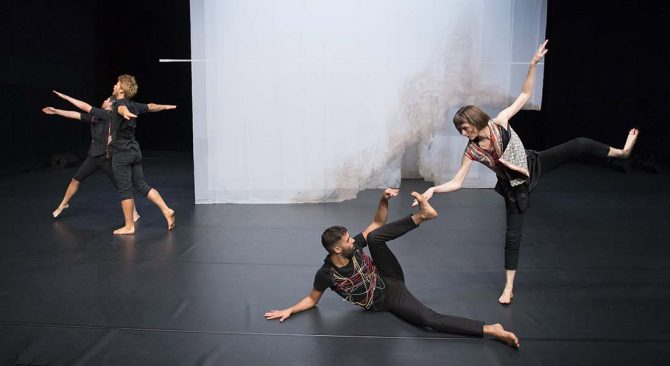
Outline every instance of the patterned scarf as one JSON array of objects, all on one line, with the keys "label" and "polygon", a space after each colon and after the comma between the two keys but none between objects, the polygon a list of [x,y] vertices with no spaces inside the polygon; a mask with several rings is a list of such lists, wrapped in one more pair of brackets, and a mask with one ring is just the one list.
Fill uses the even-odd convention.
[{"label": "patterned scarf", "polygon": [[466,147],[465,154],[472,160],[480,162],[495,172],[499,178],[505,178],[503,167],[516,171],[524,175],[526,177],[509,180],[512,186],[516,186],[528,181],[529,175],[526,151],[520,139],[513,129],[509,125],[510,138],[506,148],[503,150],[503,145],[502,126],[496,125],[491,119],[488,124],[492,149],[486,150],[480,147],[476,141],[470,141]]}]

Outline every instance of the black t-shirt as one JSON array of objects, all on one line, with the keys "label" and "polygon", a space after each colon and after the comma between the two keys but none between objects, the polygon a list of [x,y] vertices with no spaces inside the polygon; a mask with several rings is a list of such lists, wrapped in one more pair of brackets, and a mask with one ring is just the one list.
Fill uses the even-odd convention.
[{"label": "black t-shirt", "polygon": [[[341,277],[350,277],[355,274],[354,265],[354,257],[358,264],[364,263],[364,256],[367,257],[363,250],[367,245],[366,239],[361,232],[354,237],[354,244],[356,248],[353,257],[346,266],[338,268],[332,262],[329,255],[324,259],[324,263],[320,269],[316,272],[313,285],[314,289],[323,292],[328,288],[334,291],[344,298],[359,305],[367,295],[364,293],[356,294],[352,295],[351,299],[346,298],[348,294],[336,290],[336,284],[333,271],[337,271]],[[380,309],[383,302],[382,290],[384,287],[382,279],[378,277],[373,296],[373,306],[370,310]]]},{"label": "black t-shirt", "polygon": [[136,118],[126,119],[118,113],[118,108],[123,104],[131,113],[138,115],[149,112],[148,105],[141,103],[137,103],[125,98],[113,102],[111,124],[112,139],[110,146],[112,152],[119,151],[125,151],[133,149],[139,151],[139,144],[135,139]]},{"label": "black t-shirt", "polygon": [[107,111],[100,108],[93,107],[89,113],[81,113],[80,117],[81,121],[90,123],[91,143],[88,153],[91,157],[95,157],[103,155],[106,151],[108,131],[111,111]]}]

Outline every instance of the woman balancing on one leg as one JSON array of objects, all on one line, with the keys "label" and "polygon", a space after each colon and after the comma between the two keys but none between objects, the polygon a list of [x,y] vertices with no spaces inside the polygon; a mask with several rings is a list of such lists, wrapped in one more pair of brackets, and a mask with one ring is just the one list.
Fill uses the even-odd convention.
[{"label": "woman balancing on one leg", "polygon": [[462,135],[470,140],[465,150],[461,165],[454,178],[446,183],[429,188],[422,195],[429,200],[434,193],[452,192],[460,188],[474,160],[487,166],[495,172],[498,180],[495,190],[504,197],[507,211],[507,225],[505,243],[505,261],[506,283],[498,302],[509,305],[513,296],[513,286],[518,260],[523,228],[523,214],[529,204],[529,194],[542,176],[572,159],[582,156],[628,158],[638,137],[638,132],[635,128],[630,130],[623,149],[614,148],[590,139],[581,137],[540,152],[525,149],[521,141],[508,122],[526,103],[530,99],[534,85],[537,63],[547,52],[545,40],[531,60],[528,73],[520,94],[514,102],[492,119],[477,106],[466,106],[459,109],[454,117],[453,122]]}]

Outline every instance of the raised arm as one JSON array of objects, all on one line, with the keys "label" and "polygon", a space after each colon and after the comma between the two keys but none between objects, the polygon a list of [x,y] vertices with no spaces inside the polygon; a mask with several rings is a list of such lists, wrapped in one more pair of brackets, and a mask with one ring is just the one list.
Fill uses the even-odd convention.
[{"label": "raised arm", "polygon": [[76,99],[64,94],[54,90],[53,92],[58,96],[61,98],[66,100],[81,110],[87,113],[89,113],[92,107],[87,103]]},{"label": "raised arm", "polygon": [[530,99],[533,92],[536,73],[536,65],[548,51],[546,47],[548,40],[545,40],[540,46],[530,62],[528,73],[523,85],[521,93],[511,105],[499,113],[493,120],[494,122],[507,128],[509,119],[511,119]]},{"label": "raised arm", "polygon": [[400,189],[394,188],[387,188],[383,193],[380,199],[379,205],[376,212],[372,222],[363,232],[363,236],[367,239],[367,235],[372,231],[386,224],[387,219],[388,215],[388,203],[389,199],[398,195]]},{"label": "raised arm", "polygon": [[[445,193],[454,191],[460,189],[472,165],[472,160],[464,154],[461,162],[461,166],[453,178],[449,181],[440,185],[432,187],[425,191],[422,195],[428,200],[432,197],[434,193]],[[415,200],[411,206],[415,206],[419,203]]]},{"label": "raised arm", "polygon": [[81,113],[79,112],[62,110],[51,107],[46,107],[42,109],[43,113],[50,115],[59,115],[68,118],[77,120],[81,120]]},{"label": "raised arm", "polygon": [[166,110],[176,109],[178,107],[175,105],[165,105],[152,103],[148,103],[147,105],[148,107],[148,111],[151,112],[158,112]]},{"label": "raised arm", "polygon": [[313,288],[309,295],[305,297],[292,306],[288,308],[281,310],[273,310],[266,312],[264,316],[268,320],[278,319],[282,322],[293,314],[308,310],[316,306],[320,299],[323,293]]}]

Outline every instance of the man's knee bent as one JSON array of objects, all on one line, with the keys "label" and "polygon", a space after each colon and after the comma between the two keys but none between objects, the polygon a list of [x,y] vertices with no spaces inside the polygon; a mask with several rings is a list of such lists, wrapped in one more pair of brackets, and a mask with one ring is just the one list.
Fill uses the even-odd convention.
[{"label": "man's knee bent", "polygon": [[379,246],[387,244],[379,234],[379,232],[380,228],[377,228],[368,234],[367,238],[367,242],[369,246]]}]

